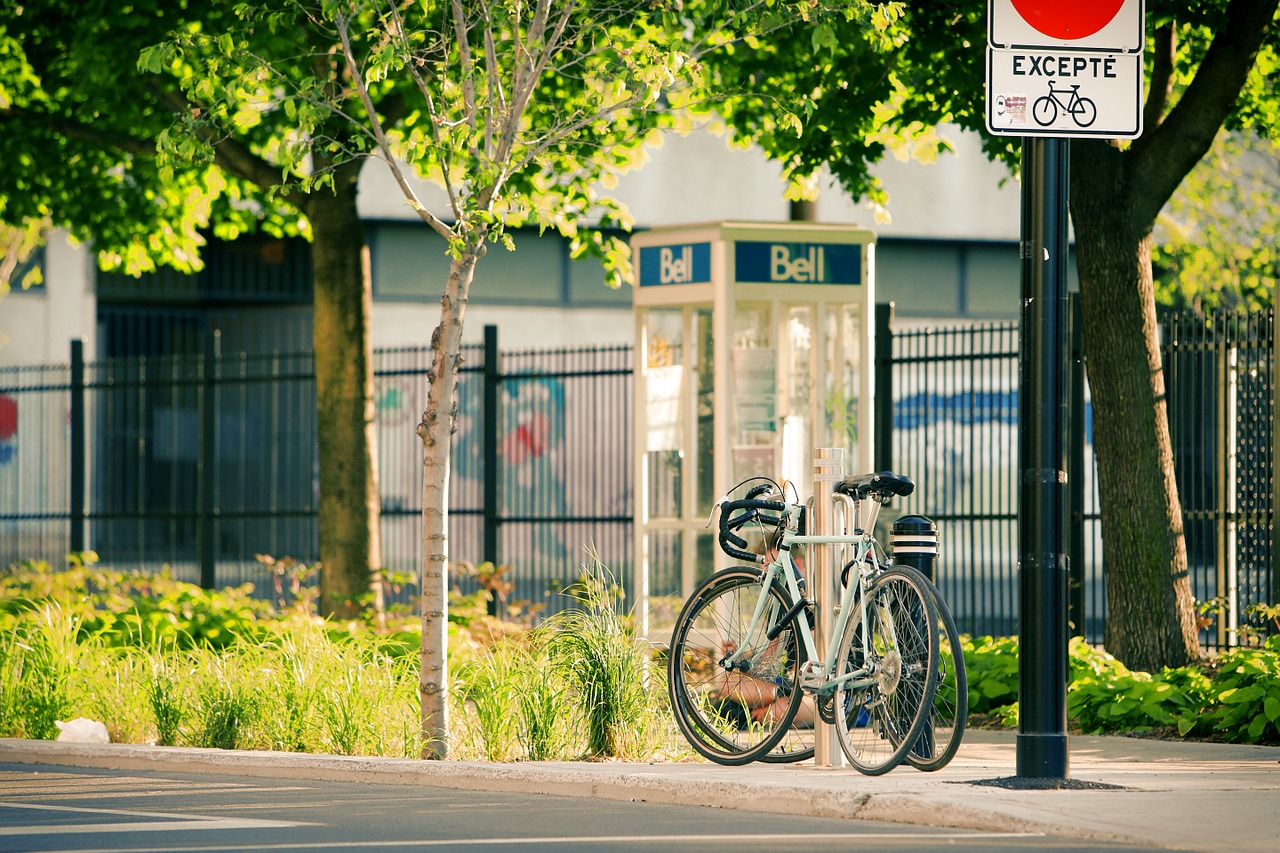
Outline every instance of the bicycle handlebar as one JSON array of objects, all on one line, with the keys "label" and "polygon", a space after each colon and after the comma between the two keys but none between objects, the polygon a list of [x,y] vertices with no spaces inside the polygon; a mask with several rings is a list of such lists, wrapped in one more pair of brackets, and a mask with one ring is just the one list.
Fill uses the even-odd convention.
[{"label": "bicycle handlebar", "polygon": [[[776,525],[781,524],[782,516],[765,516],[763,512],[785,513],[787,505],[781,502],[751,499],[724,501],[720,506],[719,533],[719,544],[723,551],[731,557],[755,563],[763,563],[767,559],[764,555],[756,554],[746,550],[748,542],[733,532],[746,524],[757,519],[763,524]],[[734,513],[746,510],[735,517]]]}]

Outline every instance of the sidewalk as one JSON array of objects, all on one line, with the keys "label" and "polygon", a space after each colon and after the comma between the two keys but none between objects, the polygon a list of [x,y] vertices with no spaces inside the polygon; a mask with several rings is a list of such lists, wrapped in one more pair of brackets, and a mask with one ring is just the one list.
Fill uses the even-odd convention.
[{"label": "sidewalk", "polygon": [[515,764],[420,761],[119,745],[94,746],[43,741],[0,740],[0,761],[175,772],[186,771],[401,784],[430,784],[459,789],[511,791],[737,808],[995,831],[1030,831],[1081,839],[1137,843],[1185,850],[1272,853],[1280,848],[1280,748],[1075,736],[1070,739],[1070,782],[1078,787],[1060,790],[1030,790],[973,783],[1014,777],[1016,764],[1015,736],[1010,732],[969,732],[956,759],[941,772],[926,774],[904,767],[874,779],[850,769],[819,769],[811,765],[753,765],[736,769],[701,763],[544,762]]}]

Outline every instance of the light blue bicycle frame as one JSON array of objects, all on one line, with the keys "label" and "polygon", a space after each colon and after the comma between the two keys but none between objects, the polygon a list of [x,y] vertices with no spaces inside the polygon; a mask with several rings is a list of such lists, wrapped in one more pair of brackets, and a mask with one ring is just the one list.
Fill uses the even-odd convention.
[{"label": "light blue bicycle frame", "polygon": [[[858,526],[853,534],[837,536],[799,535],[789,532],[796,528],[802,507],[798,504],[786,503],[786,531],[774,560],[760,556],[764,569],[761,594],[757,602],[746,636],[751,636],[767,617],[771,628],[778,602],[769,593],[774,582],[785,583],[793,605],[803,598],[797,579],[798,574],[789,550],[791,545],[812,545],[821,546],[844,545],[853,547],[853,563],[857,569],[857,582],[847,583],[842,594],[836,624],[828,636],[827,658],[821,662],[819,672],[812,671],[819,654],[807,619],[795,617],[806,653],[807,669],[801,673],[801,688],[822,695],[832,694],[837,687],[850,682],[853,689],[868,686],[875,681],[874,673],[861,669],[835,678],[836,664],[842,651],[840,642],[850,618],[855,596],[863,624],[867,624],[867,604],[865,592],[879,570],[874,537]],[[745,656],[746,649],[738,648],[721,663],[729,670]],[[863,662],[872,662],[869,632],[862,631]],[[850,518],[857,518],[857,503],[841,495],[849,503]],[[877,503],[866,526],[871,527],[880,507]],[[752,667],[766,650],[762,648],[748,663]],[[884,624],[892,631],[894,627],[893,619],[885,619]]]}]

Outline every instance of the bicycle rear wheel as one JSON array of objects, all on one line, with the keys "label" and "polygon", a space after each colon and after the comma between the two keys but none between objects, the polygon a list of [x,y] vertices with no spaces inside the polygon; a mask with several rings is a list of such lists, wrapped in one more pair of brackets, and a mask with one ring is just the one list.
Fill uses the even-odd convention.
[{"label": "bicycle rear wheel", "polygon": [[936,586],[926,580],[928,590],[933,594],[938,615],[939,675],[932,711],[920,736],[906,755],[906,761],[915,768],[929,772],[939,770],[950,762],[957,752],[965,730],[968,707],[968,685],[961,640],[954,618]]},{"label": "bicycle rear wheel", "polygon": [[[778,627],[778,620],[790,610],[783,590],[771,587],[764,617],[754,626],[751,621],[763,589],[760,570],[739,566],[715,574],[700,585],[683,608],[673,631],[668,667],[668,687],[673,713],[681,733],[700,754],[720,764],[741,765],[764,757],[788,735],[803,697],[799,684],[799,670],[803,655],[794,617]],[[731,671],[724,665],[733,651],[739,651],[737,668]]]},{"label": "bicycle rear wheel", "polygon": [[835,676],[861,674],[836,686],[834,699],[836,736],[849,762],[866,775],[882,775],[900,764],[921,734],[933,704],[938,674],[937,608],[924,576],[909,567],[894,567],[878,576],[866,591],[865,624],[861,605],[852,615],[841,638]]}]

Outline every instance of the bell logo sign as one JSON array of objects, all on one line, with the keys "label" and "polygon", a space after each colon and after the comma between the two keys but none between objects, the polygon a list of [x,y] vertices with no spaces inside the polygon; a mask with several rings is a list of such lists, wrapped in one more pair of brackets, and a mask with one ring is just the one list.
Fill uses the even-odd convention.
[{"label": "bell logo sign", "polygon": [[660,273],[659,278],[661,284],[673,284],[688,283],[692,281],[693,269],[693,248],[690,244],[680,248],[680,255],[677,259],[675,248],[661,247],[659,254]]},{"label": "bell logo sign", "polygon": [[789,245],[770,245],[771,259],[770,281],[781,282],[806,283],[825,281],[824,258],[824,249],[820,246],[809,246],[806,253],[793,259]]},{"label": "bell logo sign", "polygon": [[814,243],[802,242],[784,243],[749,241],[739,241],[735,244],[734,255],[737,282],[792,284],[861,284],[862,250],[860,244]]},{"label": "bell logo sign", "polygon": [[641,247],[639,254],[639,285],[644,286],[690,284],[709,282],[711,277],[711,263],[710,244],[704,242],[677,245]]}]

